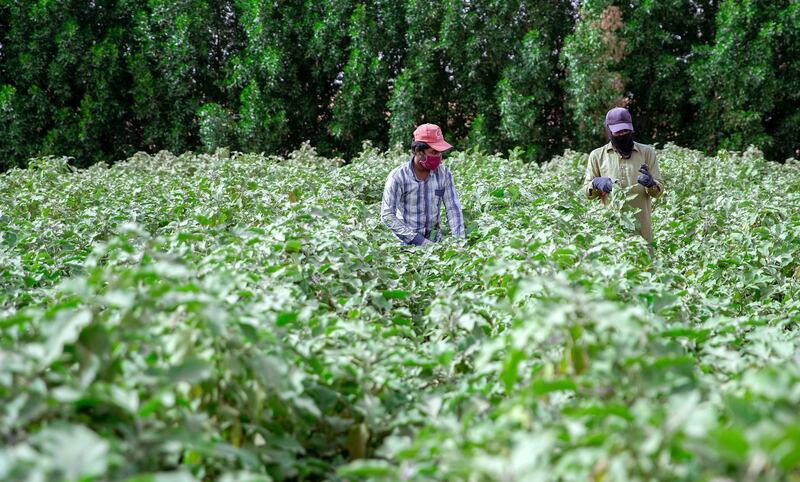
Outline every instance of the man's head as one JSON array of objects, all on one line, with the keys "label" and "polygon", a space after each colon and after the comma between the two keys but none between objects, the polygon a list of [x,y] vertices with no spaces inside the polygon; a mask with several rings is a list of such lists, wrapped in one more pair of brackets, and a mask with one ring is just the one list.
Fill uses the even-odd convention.
[{"label": "man's head", "polygon": [[614,108],[607,112],[605,123],[605,128],[609,139],[613,147],[625,160],[631,157],[634,146],[633,134],[634,130],[631,116],[628,110],[624,108]]},{"label": "man's head", "polygon": [[634,132],[634,129],[630,112],[624,108],[618,107],[608,111],[605,121],[605,126],[610,134],[612,136],[616,137],[625,135]]},{"label": "man's head", "polygon": [[421,167],[428,170],[434,170],[438,167],[441,160],[442,153],[452,148],[452,146],[444,140],[441,130],[436,124],[421,124],[414,132],[414,140],[411,146],[415,163]]}]

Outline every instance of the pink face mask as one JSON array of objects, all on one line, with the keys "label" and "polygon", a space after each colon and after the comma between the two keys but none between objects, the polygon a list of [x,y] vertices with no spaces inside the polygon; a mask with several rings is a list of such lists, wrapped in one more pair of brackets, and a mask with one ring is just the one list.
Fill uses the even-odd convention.
[{"label": "pink face mask", "polygon": [[438,168],[440,164],[442,159],[442,155],[436,156],[426,155],[424,159],[419,163],[426,169],[432,171]]}]

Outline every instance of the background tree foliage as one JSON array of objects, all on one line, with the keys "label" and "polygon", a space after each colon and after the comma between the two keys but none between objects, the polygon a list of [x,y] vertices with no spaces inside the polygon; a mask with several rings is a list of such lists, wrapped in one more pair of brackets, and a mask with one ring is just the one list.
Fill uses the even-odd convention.
[{"label": "background tree foliage", "polygon": [[690,72],[693,100],[700,112],[701,122],[697,122],[698,132],[706,142],[702,147],[720,146],[739,150],[750,144],[761,146],[770,157],[779,158],[797,154],[800,144],[799,130],[800,112],[800,3],[791,0],[777,1],[723,1],[716,17],[716,34],[714,43],[696,46],[695,51],[697,59],[691,66]]},{"label": "background tree foliage", "polygon": [[271,2],[264,0],[97,1],[45,0],[34,2],[0,0],[0,170],[26,165],[30,157],[55,154],[71,156],[77,166],[124,158],[139,150],[211,150],[224,145],[238,150],[284,153],[308,140],[323,153],[350,158],[368,140],[381,147],[408,143],[413,126],[424,121],[438,122],[458,147],[504,152],[520,146],[525,159],[543,161],[568,147],[587,150],[603,141],[602,116],[609,107],[626,104],[633,112],[641,141],[663,143],[674,142],[708,151],[757,145],[774,161],[798,155],[800,14],[796,1],[644,0],[618,1],[448,0],[442,2],[333,0],[326,2]]}]

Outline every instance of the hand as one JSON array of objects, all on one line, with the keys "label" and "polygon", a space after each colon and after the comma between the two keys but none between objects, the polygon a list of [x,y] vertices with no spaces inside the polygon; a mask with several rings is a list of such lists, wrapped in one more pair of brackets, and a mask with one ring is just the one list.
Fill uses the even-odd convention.
[{"label": "hand", "polygon": [[592,180],[592,187],[606,194],[611,192],[613,184],[611,179],[607,177],[597,177]]},{"label": "hand", "polygon": [[642,174],[638,177],[637,182],[647,188],[651,188],[657,184],[650,173],[646,164],[641,164],[639,171]]},{"label": "hand", "polygon": [[427,238],[424,238],[422,242],[421,246],[427,246],[435,244]]}]

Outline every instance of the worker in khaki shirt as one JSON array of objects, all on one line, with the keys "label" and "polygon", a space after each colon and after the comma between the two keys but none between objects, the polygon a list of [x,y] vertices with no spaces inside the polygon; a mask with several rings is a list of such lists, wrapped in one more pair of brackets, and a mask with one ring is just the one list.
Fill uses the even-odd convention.
[{"label": "worker in khaki shirt", "polygon": [[664,191],[663,182],[661,178],[655,151],[652,146],[641,144],[633,140],[634,128],[629,110],[622,108],[614,108],[607,113],[605,123],[606,132],[610,143],[591,152],[587,164],[584,189],[587,196],[591,199],[600,199],[604,204],[608,204],[607,197],[614,187],[627,188],[631,186],[636,197],[629,201],[627,205],[639,211],[635,215],[638,224],[636,232],[649,242],[653,241],[651,217],[652,206],[651,199],[661,196]]}]

